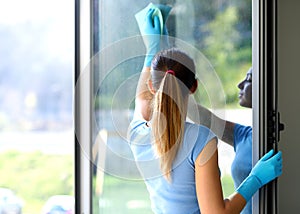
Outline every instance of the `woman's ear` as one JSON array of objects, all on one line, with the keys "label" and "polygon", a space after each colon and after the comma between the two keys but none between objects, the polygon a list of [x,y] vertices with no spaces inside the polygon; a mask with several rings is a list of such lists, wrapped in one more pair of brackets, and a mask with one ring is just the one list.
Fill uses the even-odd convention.
[{"label": "woman's ear", "polygon": [[153,85],[151,79],[148,80],[148,85],[147,83],[149,91],[153,94],[155,94],[155,88],[154,90]]},{"label": "woman's ear", "polygon": [[198,81],[197,78],[194,82],[193,86],[191,87],[190,92],[192,95],[197,89],[198,85]]}]

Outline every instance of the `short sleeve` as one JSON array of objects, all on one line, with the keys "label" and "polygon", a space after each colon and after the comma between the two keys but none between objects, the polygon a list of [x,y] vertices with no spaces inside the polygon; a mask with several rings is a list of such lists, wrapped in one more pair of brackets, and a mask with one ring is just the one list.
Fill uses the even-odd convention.
[{"label": "short sleeve", "polygon": [[252,141],[252,127],[250,126],[245,126],[238,124],[236,124],[234,128],[234,148],[235,152],[236,150],[239,145],[239,143],[246,141],[247,139],[251,139]]},{"label": "short sleeve", "polygon": [[[203,126],[199,126],[196,128],[197,127],[189,128],[191,129],[187,132],[188,134],[188,136],[196,136],[195,141],[193,148],[191,152],[190,160],[193,166],[197,158],[207,144],[209,142],[213,139],[217,139],[216,135],[210,130],[207,128]],[[207,157],[210,157],[213,153],[211,154],[207,154]]]}]

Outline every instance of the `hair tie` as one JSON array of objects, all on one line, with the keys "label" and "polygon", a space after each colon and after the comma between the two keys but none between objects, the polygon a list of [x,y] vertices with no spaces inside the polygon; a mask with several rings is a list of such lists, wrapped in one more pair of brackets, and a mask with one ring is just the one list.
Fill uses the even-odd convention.
[{"label": "hair tie", "polygon": [[176,76],[174,71],[172,70],[167,70],[166,73],[169,74]]}]

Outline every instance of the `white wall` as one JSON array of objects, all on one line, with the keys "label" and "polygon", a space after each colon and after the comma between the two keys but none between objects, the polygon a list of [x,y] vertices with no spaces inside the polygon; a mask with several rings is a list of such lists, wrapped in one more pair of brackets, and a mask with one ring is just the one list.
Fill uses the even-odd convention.
[{"label": "white wall", "polygon": [[300,131],[300,71],[299,67],[300,63],[300,10],[300,1],[296,0],[278,0],[278,35],[279,51],[278,56],[279,76],[279,110],[281,113],[281,120],[285,125],[285,131],[282,132],[279,148],[283,151],[283,174],[279,180],[279,214],[290,213],[299,213],[300,207],[300,141],[299,137]]}]

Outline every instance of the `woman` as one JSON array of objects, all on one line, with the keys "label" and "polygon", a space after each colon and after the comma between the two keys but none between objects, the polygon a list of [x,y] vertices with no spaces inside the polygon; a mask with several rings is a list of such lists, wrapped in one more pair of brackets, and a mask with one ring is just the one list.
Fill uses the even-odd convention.
[{"label": "woman", "polygon": [[[210,130],[203,126],[186,122],[188,103],[188,96],[197,90],[197,81],[195,77],[195,66],[193,60],[186,54],[176,49],[171,49],[160,52],[153,59],[153,52],[160,44],[160,29],[158,17],[153,16],[153,10],[149,10],[145,22],[145,36],[144,40],[147,50],[147,55],[142,73],[139,81],[135,103],[135,114],[130,126],[129,142],[138,167],[145,181],[151,200],[153,213],[201,213],[222,213],[240,213],[246,203],[259,188],[281,174],[281,152],[273,156],[273,150],[266,154],[256,165],[248,176],[233,195],[227,199],[223,198],[218,162],[217,138]],[[152,61],[151,66],[148,64]]]}]

